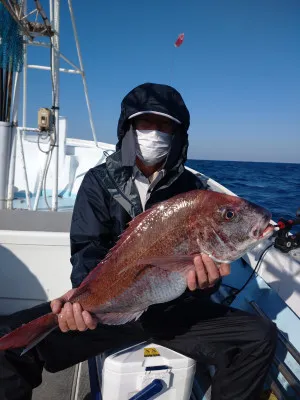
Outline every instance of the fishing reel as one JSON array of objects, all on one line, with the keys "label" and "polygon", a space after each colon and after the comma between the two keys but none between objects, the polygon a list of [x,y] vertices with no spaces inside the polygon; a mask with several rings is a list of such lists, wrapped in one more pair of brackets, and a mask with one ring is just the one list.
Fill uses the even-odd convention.
[{"label": "fishing reel", "polygon": [[288,253],[292,256],[300,259],[300,231],[295,233],[290,232],[295,226],[300,225],[300,207],[296,213],[296,218],[293,220],[287,220],[280,218],[275,229],[276,229],[274,247],[284,253]]}]

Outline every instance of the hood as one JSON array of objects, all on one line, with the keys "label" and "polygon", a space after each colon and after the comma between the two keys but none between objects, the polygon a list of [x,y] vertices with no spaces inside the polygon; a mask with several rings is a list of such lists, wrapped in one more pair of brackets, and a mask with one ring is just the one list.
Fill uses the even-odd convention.
[{"label": "hood", "polygon": [[181,122],[178,131],[174,133],[170,152],[164,167],[168,170],[172,169],[176,169],[186,161],[188,145],[188,136],[187,132],[190,124],[190,114],[179,92],[170,86],[166,85],[151,83],[145,83],[135,88],[126,95],[122,101],[121,106],[121,112],[118,124],[118,141],[116,149],[120,150],[123,138],[130,127],[130,122],[129,117],[134,114],[145,111],[153,111],[169,115]]}]

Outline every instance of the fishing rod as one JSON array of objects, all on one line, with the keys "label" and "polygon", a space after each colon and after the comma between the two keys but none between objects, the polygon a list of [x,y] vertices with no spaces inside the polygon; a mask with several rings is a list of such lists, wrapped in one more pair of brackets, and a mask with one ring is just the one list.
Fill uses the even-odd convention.
[{"label": "fishing rod", "polygon": [[1,115],[1,121],[5,121],[6,110],[6,106],[7,98],[8,92],[7,94],[9,75],[9,71],[7,67],[4,71],[3,88],[2,108]]},{"label": "fishing rod", "polygon": [[3,117],[6,122],[10,122],[11,118],[11,108],[12,96],[13,78],[13,74],[12,65],[10,65],[10,67],[8,71],[7,93],[7,97],[6,112]]}]

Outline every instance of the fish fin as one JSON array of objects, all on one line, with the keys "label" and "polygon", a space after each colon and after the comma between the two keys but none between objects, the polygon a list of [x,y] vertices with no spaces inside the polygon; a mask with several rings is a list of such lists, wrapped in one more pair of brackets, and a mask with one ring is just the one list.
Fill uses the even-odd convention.
[{"label": "fish fin", "polygon": [[57,325],[54,325],[56,326],[50,328],[45,332],[39,336],[24,348],[24,349],[20,355],[21,356],[25,354],[39,343],[55,329],[57,328]]},{"label": "fish fin", "polygon": [[29,323],[22,325],[16,329],[0,338],[0,350],[5,350],[13,348],[18,348],[25,347],[27,348],[22,354],[27,351],[34,346],[39,342],[45,338],[53,329],[57,327],[57,315],[51,313],[42,316],[29,322]]},{"label": "fish fin", "polygon": [[153,211],[157,205],[158,204],[155,204],[142,213],[133,218],[127,225],[126,229],[120,234],[118,239],[116,243],[109,251],[105,257],[100,263],[104,263],[103,262],[108,260],[113,253],[124,244],[128,238],[133,233],[136,228],[149,214],[153,212]]},{"label": "fish fin", "polygon": [[100,313],[96,314],[97,317],[101,323],[109,325],[121,325],[134,320],[136,321],[147,309],[148,308],[145,309],[136,311],[126,312],[118,312]]},{"label": "fish fin", "polygon": [[138,263],[140,265],[147,265],[160,268],[166,270],[171,270],[181,272],[186,272],[194,267],[194,255],[172,255],[174,256],[151,257],[141,259]]}]

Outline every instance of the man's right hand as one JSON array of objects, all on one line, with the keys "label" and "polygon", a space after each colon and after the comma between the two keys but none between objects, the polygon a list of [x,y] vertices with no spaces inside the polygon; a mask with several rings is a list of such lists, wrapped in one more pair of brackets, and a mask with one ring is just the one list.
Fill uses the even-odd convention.
[{"label": "man's right hand", "polygon": [[70,330],[75,330],[84,331],[88,329],[95,329],[97,325],[98,320],[94,317],[87,311],[84,311],[79,303],[70,304],[70,302],[66,302],[65,298],[70,298],[70,297],[76,289],[72,289],[66,293],[63,297],[53,300],[50,304],[53,313],[58,315],[58,319],[59,327],[62,332],[67,332]]}]

